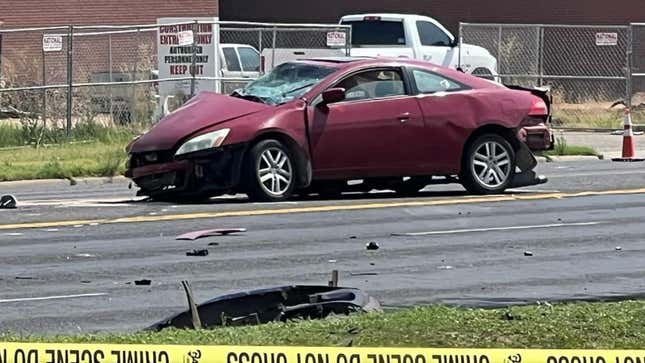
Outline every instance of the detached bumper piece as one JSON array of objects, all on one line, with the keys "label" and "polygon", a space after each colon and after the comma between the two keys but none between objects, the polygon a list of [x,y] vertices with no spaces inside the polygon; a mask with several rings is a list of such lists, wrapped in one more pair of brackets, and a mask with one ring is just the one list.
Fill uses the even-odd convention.
[{"label": "detached bumper piece", "polygon": [[[360,290],[352,288],[341,288],[322,286],[283,286],[222,296],[198,305],[197,309],[202,325],[207,328],[227,326],[253,325],[297,319],[323,319],[331,314],[344,315],[354,312],[367,312],[381,310],[378,302]],[[189,329],[193,327],[191,312],[187,310],[148,327],[146,330],[158,331],[171,327],[179,329]]]}]

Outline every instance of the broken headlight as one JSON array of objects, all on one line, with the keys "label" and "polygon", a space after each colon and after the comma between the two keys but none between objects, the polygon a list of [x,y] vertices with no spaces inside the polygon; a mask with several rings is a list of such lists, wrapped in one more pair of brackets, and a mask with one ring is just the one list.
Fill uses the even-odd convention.
[{"label": "broken headlight", "polygon": [[217,131],[216,131],[197,136],[191,139],[186,142],[179,148],[175,154],[176,156],[198,151],[219,147],[224,141],[228,135],[231,129],[222,129]]}]

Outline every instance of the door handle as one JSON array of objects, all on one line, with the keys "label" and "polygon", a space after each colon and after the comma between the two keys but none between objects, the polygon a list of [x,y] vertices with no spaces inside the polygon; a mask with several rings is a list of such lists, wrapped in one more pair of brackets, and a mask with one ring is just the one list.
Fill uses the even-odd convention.
[{"label": "door handle", "polygon": [[408,112],[406,112],[398,116],[398,120],[402,123],[405,123],[409,121],[410,119],[410,113]]}]

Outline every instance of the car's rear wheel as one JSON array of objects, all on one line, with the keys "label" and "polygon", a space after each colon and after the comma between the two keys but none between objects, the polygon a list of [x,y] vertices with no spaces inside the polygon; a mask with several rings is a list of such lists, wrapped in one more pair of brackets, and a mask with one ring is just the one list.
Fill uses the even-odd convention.
[{"label": "car's rear wheel", "polygon": [[251,148],[247,157],[244,168],[244,178],[245,190],[252,200],[273,202],[286,200],[292,195],[296,180],[296,173],[292,156],[288,148],[276,140],[263,140]]},{"label": "car's rear wheel", "polygon": [[462,171],[460,175],[460,180],[463,186],[470,192],[476,194],[491,194],[502,193],[508,186],[512,180],[515,167],[515,154],[511,145],[506,139],[499,135],[495,134],[485,134],[478,137],[466,147],[463,160]]}]

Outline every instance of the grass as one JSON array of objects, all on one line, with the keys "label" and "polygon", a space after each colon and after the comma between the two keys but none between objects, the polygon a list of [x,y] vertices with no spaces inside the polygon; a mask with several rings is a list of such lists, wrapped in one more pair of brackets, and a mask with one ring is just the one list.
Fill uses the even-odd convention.
[{"label": "grass", "polygon": [[599,154],[593,147],[576,145],[569,145],[564,137],[558,137],[555,144],[554,149],[546,152],[543,155],[550,156],[599,156]]},{"label": "grass", "polygon": [[0,181],[6,181],[36,179],[68,179],[72,180],[76,177],[97,176],[109,177],[121,174],[125,171],[125,164],[126,156],[125,147],[128,141],[124,140],[120,141],[114,141],[109,143],[97,142],[56,145],[37,148],[29,147],[0,149]]},{"label": "grass", "polygon": [[645,301],[629,301],[613,303],[584,303],[514,307],[507,309],[466,309],[437,306],[413,308],[390,313],[360,314],[344,318],[332,318],[325,320],[279,323],[256,326],[196,331],[188,330],[169,330],[158,333],[147,332],[134,334],[59,336],[54,337],[22,336],[8,334],[0,335],[0,341],[8,342],[17,341],[78,343],[167,344],[198,345],[276,345],[299,346],[348,346],[425,347],[545,348],[630,349],[641,349],[645,344]]}]

